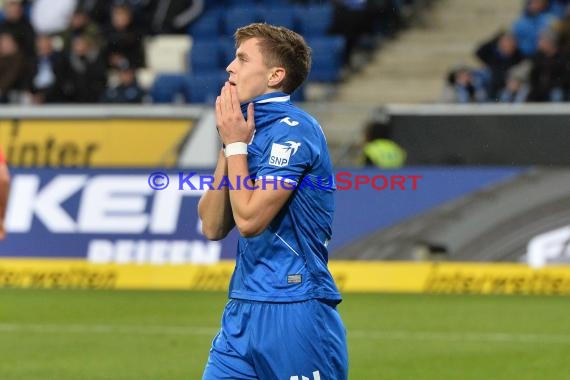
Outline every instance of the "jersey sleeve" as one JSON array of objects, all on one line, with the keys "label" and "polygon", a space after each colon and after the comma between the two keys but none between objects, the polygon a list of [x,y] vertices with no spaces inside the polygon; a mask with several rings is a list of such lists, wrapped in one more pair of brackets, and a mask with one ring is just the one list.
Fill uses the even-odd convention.
[{"label": "jersey sleeve", "polygon": [[317,144],[312,133],[306,129],[311,127],[302,125],[290,126],[280,124],[275,126],[276,132],[268,139],[259,163],[259,169],[256,177],[256,181],[261,179],[270,180],[277,180],[293,184],[297,184],[300,180],[309,170],[318,154]]}]

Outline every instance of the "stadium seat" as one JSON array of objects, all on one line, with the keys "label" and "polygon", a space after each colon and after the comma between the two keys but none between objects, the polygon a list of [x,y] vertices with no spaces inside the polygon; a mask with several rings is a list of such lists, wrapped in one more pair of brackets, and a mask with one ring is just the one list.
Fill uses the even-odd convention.
[{"label": "stadium seat", "polygon": [[227,10],[223,17],[223,30],[225,34],[230,36],[234,34],[237,28],[250,24],[250,23],[259,22],[260,18],[258,12],[258,8],[254,6],[248,6],[244,4],[244,5],[232,7]]},{"label": "stadium seat", "polygon": [[312,67],[309,76],[309,81],[322,82],[335,82],[339,80],[341,71],[343,64],[343,55],[345,44],[345,38],[342,36],[323,36],[321,37],[314,37],[307,39],[307,41],[312,50]]},{"label": "stadium seat", "polygon": [[195,76],[195,75],[190,76],[185,79],[185,98],[190,103],[206,103],[213,104],[221,89],[228,77],[228,75],[225,71],[217,70],[219,71]]},{"label": "stadium seat", "polygon": [[188,35],[157,35],[159,36],[149,37],[145,42],[145,47],[147,58],[147,67],[157,72],[170,73],[181,73],[187,71],[187,53],[190,49],[191,39]]},{"label": "stadium seat", "polygon": [[233,7],[237,6],[250,7],[254,6],[259,2],[256,0],[224,0],[226,8],[227,7]]},{"label": "stadium seat", "polygon": [[209,39],[207,40],[195,40],[188,54],[188,63],[189,71],[192,75],[196,75],[218,71],[224,67],[221,61],[221,47],[219,39]]},{"label": "stadium seat", "polygon": [[294,30],[296,29],[295,15],[295,11],[293,7],[280,5],[272,6],[267,5],[259,10],[260,17],[260,21],[279,26],[282,26]]},{"label": "stadium seat", "polygon": [[262,2],[263,5],[268,7],[272,7],[276,6],[281,7],[290,7],[291,5],[291,1],[287,0],[266,0]]},{"label": "stadium seat", "polygon": [[171,103],[179,101],[180,99],[184,99],[185,93],[186,76],[182,74],[161,73],[156,76],[155,80],[150,92],[151,97],[154,103]]},{"label": "stadium seat", "polygon": [[221,57],[224,69],[234,60],[236,48],[235,47],[235,41],[231,38],[225,38],[220,41]]},{"label": "stadium seat", "polygon": [[298,29],[299,33],[306,37],[322,35],[327,34],[331,27],[334,15],[334,9],[332,4],[323,4],[317,5],[299,6],[295,8],[296,17],[298,25]]},{"label": "stadium seat", "polygon": [[197,20],[189,25],[187,32],[191,36],[195,39],[204,38],[210,39],[215,38],[221,34],[221,25],[223,10],[220,8],[213,8],[208,10],[203,14],[199,16]]}]

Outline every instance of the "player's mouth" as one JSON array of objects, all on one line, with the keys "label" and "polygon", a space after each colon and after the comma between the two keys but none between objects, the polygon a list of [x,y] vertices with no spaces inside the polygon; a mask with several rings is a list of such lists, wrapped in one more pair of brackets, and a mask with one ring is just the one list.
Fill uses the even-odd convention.
[{"label": "player's mouth", "polygon": [[233,86],[236,86],[236,83],[230,80],[228,80],[228,83]]}]

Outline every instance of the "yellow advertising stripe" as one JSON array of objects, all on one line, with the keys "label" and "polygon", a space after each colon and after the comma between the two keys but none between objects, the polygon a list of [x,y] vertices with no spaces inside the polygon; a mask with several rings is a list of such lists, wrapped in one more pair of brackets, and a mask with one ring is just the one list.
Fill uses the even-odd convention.
[{"label": "yellow advertising stripe", "polygon": [[152,166],[175,167],[178,156],[178,148],[186,139],[194,125],[194,121],[165,119],[106,119],[96,120],[65,119],[61,120],[34,120],[4,121],[0,122],[0,143],[4,147],[7,158],[13,167],[47,166],[74,167],[146,167]]},{"label": "yellow advertising stripe", "polygon": [[[537,270],[522,264],[427,263],[398,262],[336,261],[331,261],[330,269],[341,291],[346,292],[438,293],[469,294],[559,294],[570,295],[570,266],[549,267]],[[212,265],[165,265],[161,266],[149,265],[90,264],[84,260],[34,259],[0,259],[0,287],[35,288],[92,288],[115,289],[176,289],[199,290],[226,290],[235,265],[234,261],[225,261]]]},{"label": "yellow advertising stripe", "polygon": [[570,266],[559,266],[540,269],[533,269],[524,264],[484,263],[430,263],[396,262],[334,261],[330,263],[331,271],[340,288],[346,291],[365,292],[432,293],[477,294],[565,294],[570,295]]},{"label": "yellow advertising stripe", "polygon": [[159,266],[155,265],[119,264],[91,264],[84,260],[54,259],[0,259],[0,287],[33,288],[87,288],[110,289],[191,289],[214,290],[226,290],[235,264],[232,260],[209,266],[193,265],[167,265]]}]

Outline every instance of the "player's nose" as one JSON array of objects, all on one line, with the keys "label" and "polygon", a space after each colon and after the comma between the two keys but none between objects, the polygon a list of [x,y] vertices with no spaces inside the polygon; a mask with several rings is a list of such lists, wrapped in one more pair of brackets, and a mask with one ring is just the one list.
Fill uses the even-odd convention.
[{"label": "player's nose", "polygon": [[226,72],[228,72],[230,74],[234,74],[235,72],[235,67],[234,62],[235,64],[235,58],[226,68]]}]

